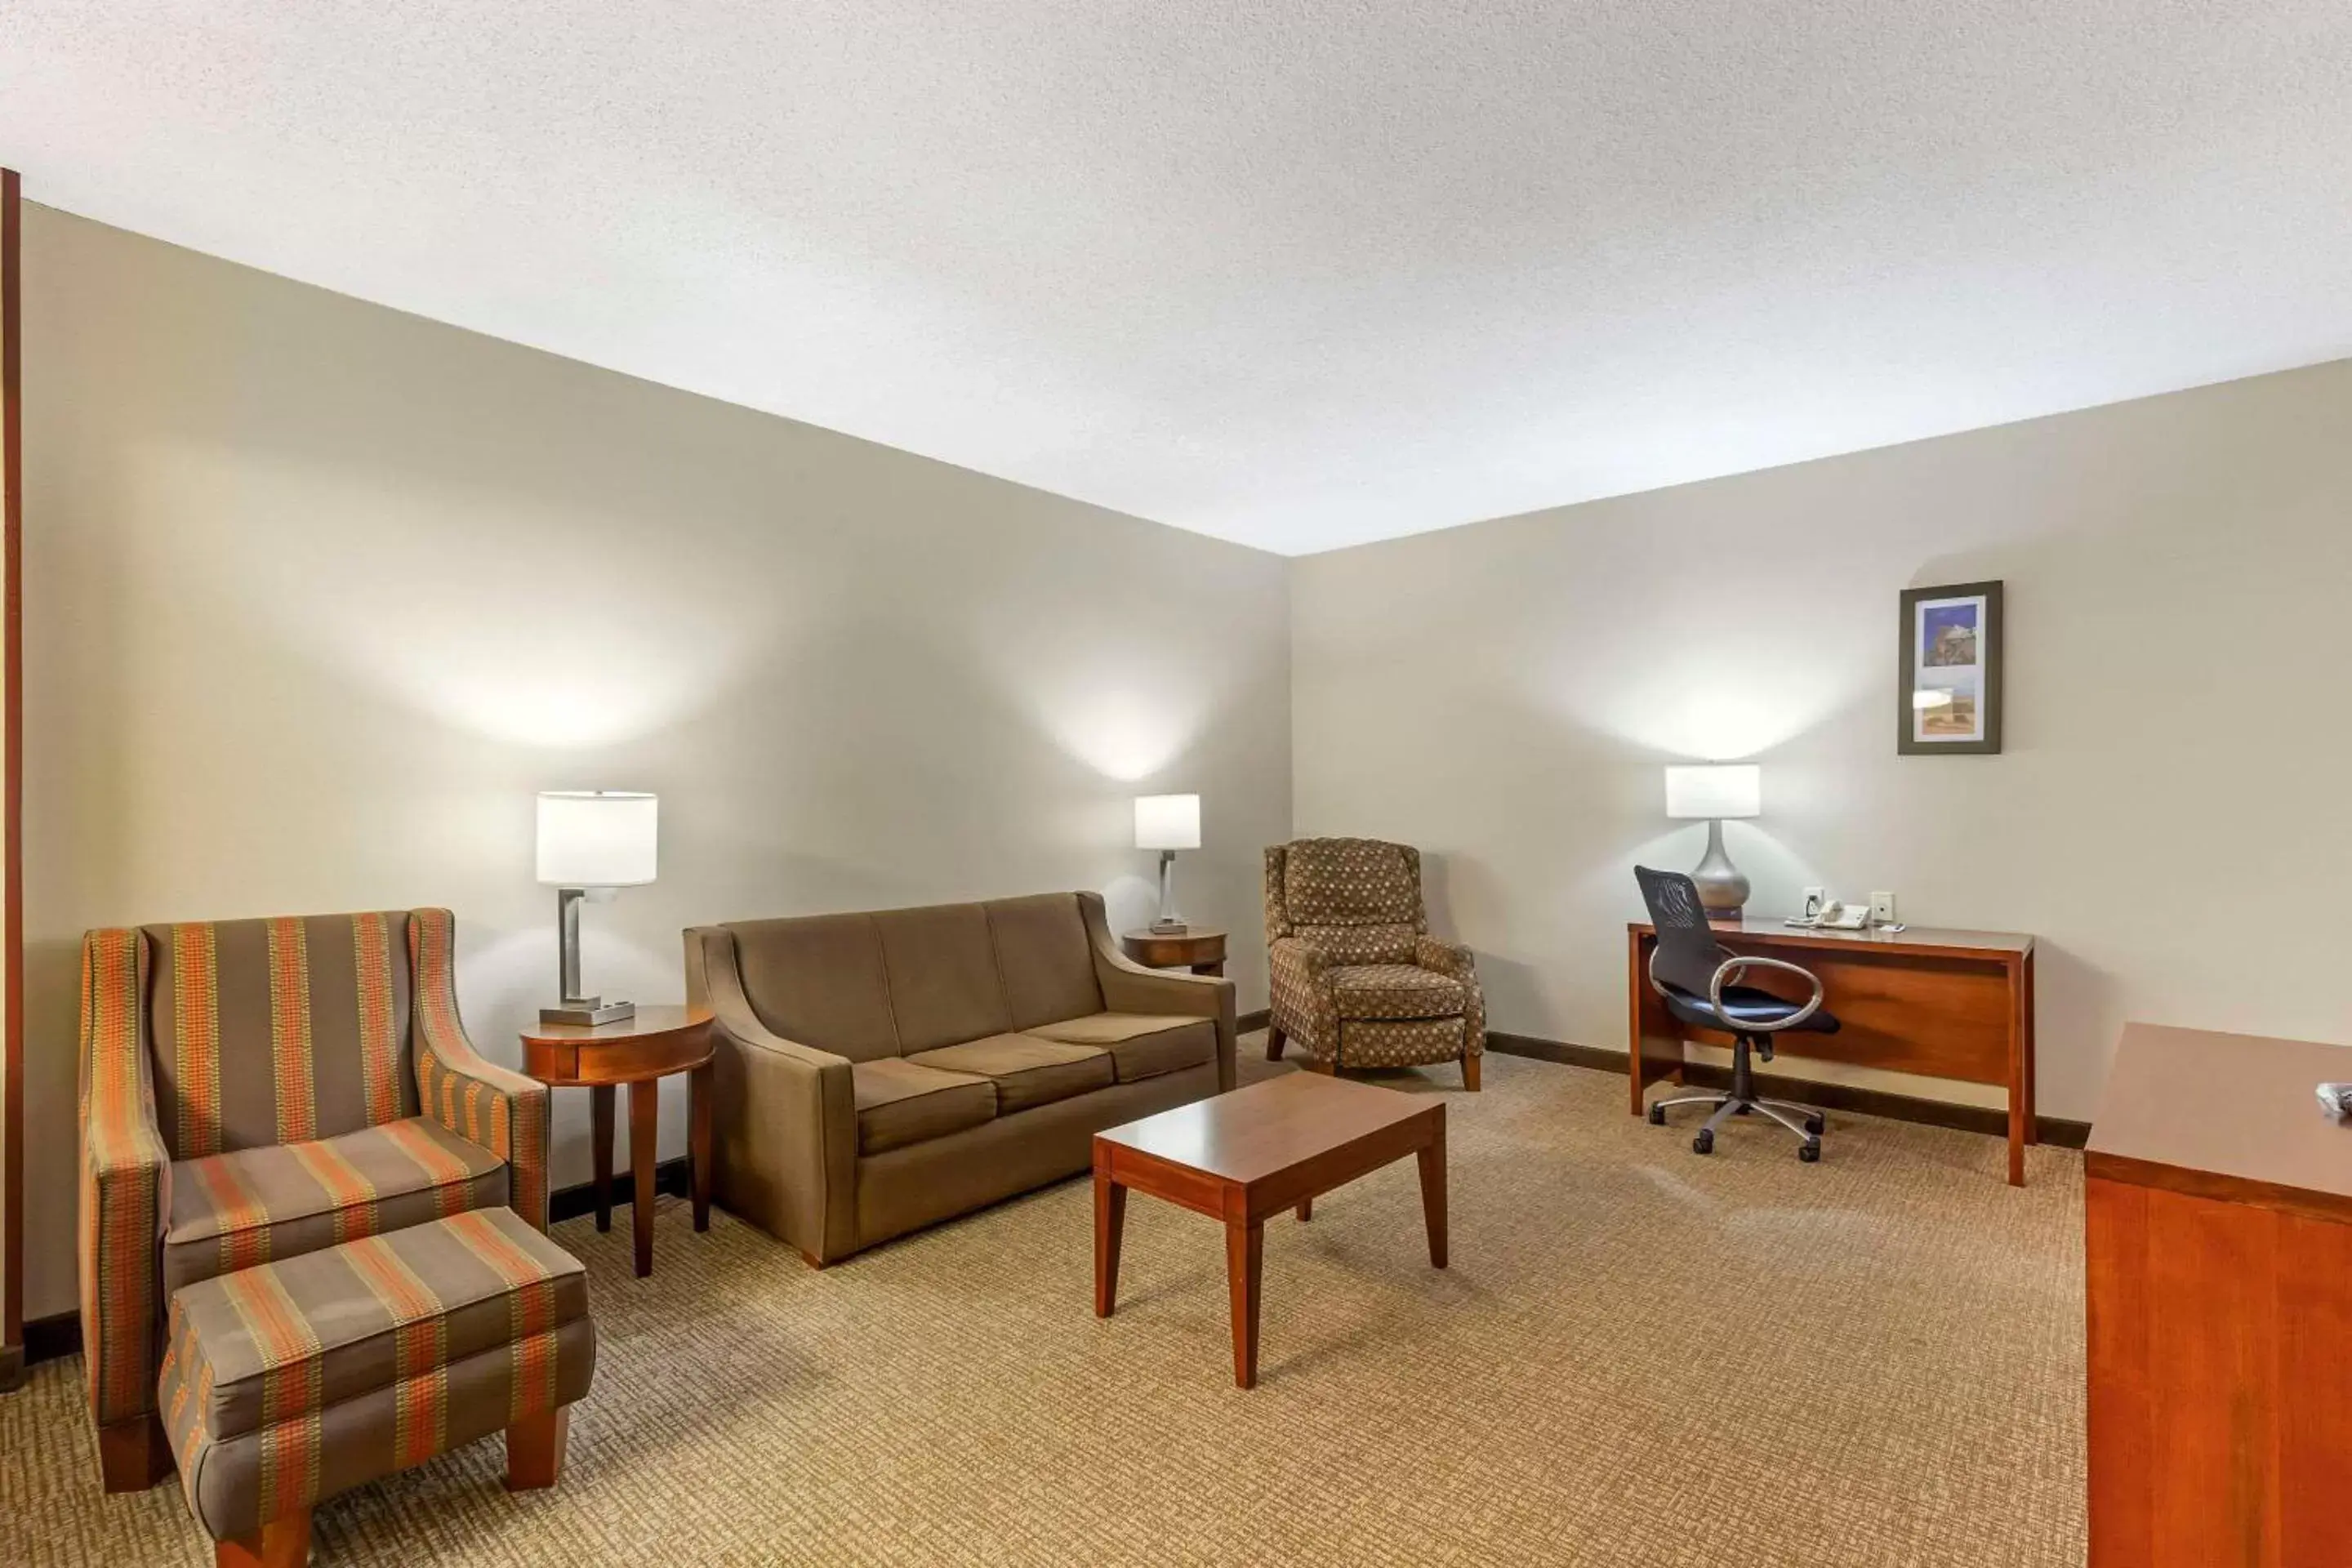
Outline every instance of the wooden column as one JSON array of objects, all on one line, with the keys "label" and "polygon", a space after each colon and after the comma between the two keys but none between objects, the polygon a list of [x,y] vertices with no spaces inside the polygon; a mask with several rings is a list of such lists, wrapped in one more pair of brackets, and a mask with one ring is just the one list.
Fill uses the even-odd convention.
[{"label": "wooden column", "polygon": [[22,838],[22,609],[21,208],[19,175],[0,169],[0,1390],[15,1388],[23,1377],[23,1185],[24,1089]]}]

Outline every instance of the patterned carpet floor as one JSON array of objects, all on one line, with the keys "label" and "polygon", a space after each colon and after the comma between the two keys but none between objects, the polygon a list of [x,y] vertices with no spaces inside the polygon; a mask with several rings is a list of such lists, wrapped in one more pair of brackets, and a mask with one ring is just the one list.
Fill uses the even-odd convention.
[{"label": "patterned carpet floor", "polygon": [[[1260,1388],[1232,1387],[1222,1244],[1210,1222],[1142,1197],[1130,1201],[1118,1316],[1090,1315],[1090,1188],[1076,1180],[816,1273],[779,1243],[721,1215],[698,1237],[680,1201],[662,1200],[653,1278],[631,1278],[625,1208],[608,1235],[578,1219],[555,1234],[588,1263],[602,1343],[595,1388],[573,1417],[569,1469],[553,1492],[508,1496],[495,1440],[321,1505],[315,1562],[369,1565],[1323,1563],[2079,1568],[2084,1558],[2080,1156],[2032,1150],[2028,1189],[2009,1189],[1994,1139],[1833,1115],[1822,1163],[1806,1167],[1776,1128],[1737,1123],[1710,1159],[1624,1113],[1622,1078],[1490,1056],[1485,1094],[1463,1095],[1454,1070],[1383,1080],[1448,1101],[1452,1268],[1428,1268],[1410,1160],[1318,1201],[1313,1222],[1269,1225]],[[56,1362],[0,1404],[0,1563],[68,1565],[211,1563],[174,1483],[127,1499],[100,1496],[75,1362]]]}]

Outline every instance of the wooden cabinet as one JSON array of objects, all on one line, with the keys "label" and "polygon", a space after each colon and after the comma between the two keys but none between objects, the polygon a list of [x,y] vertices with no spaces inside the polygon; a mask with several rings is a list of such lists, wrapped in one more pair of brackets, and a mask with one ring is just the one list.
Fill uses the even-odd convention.
[{"label": "wooden cabinet", "polygon": [[2352,1047],[2133,1025],[2126,1029],[2085,1154],[2091,1568],[2314,1568],[2352,1563],[2352,1129],[2323,1115],[2312,1093],[2318,1081],[2352,1078]]}]

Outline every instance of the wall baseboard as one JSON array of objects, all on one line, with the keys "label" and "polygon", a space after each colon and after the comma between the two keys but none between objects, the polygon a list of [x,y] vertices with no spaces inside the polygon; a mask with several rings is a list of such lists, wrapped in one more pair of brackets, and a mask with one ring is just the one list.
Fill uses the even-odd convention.
[{"label": "wall baseboard", "polygon": [[[79,1353],[82,1345],[79,1312],[70,1311],[27,1321],[20,1365],[27,1366]],[[593,1183],[587,1182],[555,1190],[550,1197],[551,1223],[561,1223],[593,1214],[595,1206]],[[657,1194],[684,1197],[690,1194],[689,1165],[685,1156],[657,1163],[655,1173]],[[615,1210],[628,1206],[633,1201],[634,1184],[624,1172],[615,1177],[613,1200]],[[0,1393],[12,1388],[5,1354],[0,1356]]]},{"label": "wall baseboard", "polygon": [[[1927,1099],[1882,1090],[1761,1072],[1754,1076],[1759,1091],[1818,1107],[2006,1138],[2008,1121],[2000,1110]],[[1626,1053],[1528,1036],[1488,1031],[1489,1050],[1624,1076],[1629,1069]],[[2088,1141],[2089,1123],[2044,1116],[2036,1118],[2037,1135],[2042,1143],[2080,1151]],[[1730,1069],[1691,1062],[1685,1067],[1685,1082],[1705,1090],[1728,1088]]]},{"label": "wall baseboard", "polygon": [[1248,1034],[1265,1028],[1270,1021],[1270,1010],[1263,1009],[1239,1015],[1236,1020],[1236,1034]]}]

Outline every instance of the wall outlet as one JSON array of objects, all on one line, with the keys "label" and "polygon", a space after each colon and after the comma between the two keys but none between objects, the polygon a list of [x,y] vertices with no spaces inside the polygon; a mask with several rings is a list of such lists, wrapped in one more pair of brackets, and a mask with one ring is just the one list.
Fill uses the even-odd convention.
[{"label": "wall outlet", "polygon": [[1895,896],[1892,891],[1874,891],[1870,894],[1870,905],[1872,920],[1874,924],[1896,924]]},{"label": "wall outlet", "polygon": [[1826,906],[1827,895],[1826,889],[1820,887],[1807,887],[1802,889],[1801,907],[1801,912],[1809,918],[1818,915]]}]

